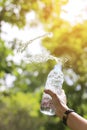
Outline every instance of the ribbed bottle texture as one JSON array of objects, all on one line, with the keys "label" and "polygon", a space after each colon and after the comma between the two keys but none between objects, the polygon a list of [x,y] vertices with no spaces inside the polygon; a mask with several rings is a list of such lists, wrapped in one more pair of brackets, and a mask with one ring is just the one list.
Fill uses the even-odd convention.
[{"label": "ribbed bottle texture", "polygon": [[[53,71],[52,69],[48,75],[45,87],[45,89],[48,89],[52,91],[58,95],[61,95],[63,82],[64,80],[64,76],[62,70],[62,64],[61,63],[56,65],[55,66],[53,69]],[[41,112],[48,115],[55,115],[55,109],[51,103],[51,99],[52,99],[50,96],[50,95],[44,93],[42,98],[41,107]]]}]

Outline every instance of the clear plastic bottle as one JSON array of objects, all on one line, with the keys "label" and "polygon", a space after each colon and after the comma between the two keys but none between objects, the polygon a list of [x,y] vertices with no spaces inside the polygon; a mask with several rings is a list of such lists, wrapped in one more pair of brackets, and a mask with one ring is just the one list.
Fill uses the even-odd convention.
[{"label": "clear plastic bottle", "polygon": [[[61,95],[62,90],[62,86],[64,79],[64,75],[62,71],[62,65],[63,64],[59,63],[56,65],[55,66],[50,72],[48,75],[45,87],[45,89],[48,89],[52,91],[58,95]],[[44,114],[49,115],[55,115],[55,111],[53,106],[50,101],[51,101],[52,97],[51,99],[50,95],[44,93],[42,99],[41,103],[41,107],[40,111]]]}]

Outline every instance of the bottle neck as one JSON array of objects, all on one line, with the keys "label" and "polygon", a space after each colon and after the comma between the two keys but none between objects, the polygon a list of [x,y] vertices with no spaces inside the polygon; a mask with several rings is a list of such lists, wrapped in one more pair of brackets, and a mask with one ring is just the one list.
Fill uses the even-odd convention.
[{"label": "bottle neck", "polygon": [[58,63],[60,64],[56,64],[54,67],[54,70],[57,71],[61,71],[62,69],[62,63]]}]

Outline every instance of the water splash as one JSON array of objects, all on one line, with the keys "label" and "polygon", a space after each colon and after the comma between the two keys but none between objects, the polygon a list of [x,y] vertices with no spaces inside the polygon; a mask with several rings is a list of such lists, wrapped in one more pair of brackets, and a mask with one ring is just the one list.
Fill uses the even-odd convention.
[{"label": "water splash", "polygon": [[17,52],[21,52],[21,54],[24,50],[25,52],[25,50],[28,46],[30,44],[36,40],[42,38],[47,37],[51,38],[53,35],[53,33],[51,32],[47,33],[46,33],[37,37],[34,38],[23,44],[20,40],[19,42],[19,46],[17,50]]},{"label": "water splash", "polygon": [[[63,57],[59,58],[52,55],[50,53],[47,49],[42,46],[41,47],[41,53],[37,54],[32,54],[30,50],[30,53],[28,49],[28,53],[27,56],[26,56],[23,58],[25,62],[30,63],[43,63],[48,61],[49,60],[55,60],[57,64],[58,63],[61,62],[62,64],[68,61],[68,58],[67,57]],[[53,33],[49,32],[51,33],[46,33],[37,37],[34,38],[24,44],[25,43],[19,44],[19,49],[18,47],[17,52],[21,53],[22,54],[26,49],[29,45],[29,44],[32,45],[32,41],[33,42],[38,39],[42,38],[47,37],[51,38],[53,35]]]},{"label": "water splash", "polygon": [[25,61],[28,63],[43,63],[48,61],[49,60],[55,60],[56,64],[57,63],[61,62],[63,64],[69,60],[67,57],[61,57],[59,58],[52,55],[47,52],[45,53],[39,54],[31,55],[27,57],[25,57]]}]

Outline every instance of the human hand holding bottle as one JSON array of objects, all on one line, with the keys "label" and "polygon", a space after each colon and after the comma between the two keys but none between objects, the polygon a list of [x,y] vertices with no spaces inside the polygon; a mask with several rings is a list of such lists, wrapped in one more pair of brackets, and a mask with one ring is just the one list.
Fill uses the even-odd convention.
[{"label": "human hand holding bottle", "polygon": [[50,90],[44,90],[44,92],[52,97],[52,100],[51,101],[54,106],[56,115],[62,119],[64,124],[68,126],[71,130],[87,130],[87,119],[86,119],[82,117],[73,110],[68,107],[66,103],[67,103],[66,100],[65,101],[61,99],[67,99],[66,98],[66,96],[63,90],[61,94],[62,95],[58,95]]},{"label": "human hand holding bottle", "polygon": [[45,89],[44,92],[52,97],[51,104],[53,104],[55,111],[56,115],[61,118],[62,118],[65,111],[69,109],[68,108],[66,104],[67,104],[67,101],[65,93],[63,89],[62,90],[61,94],[59,95],[58,95],[50,90]]}]

